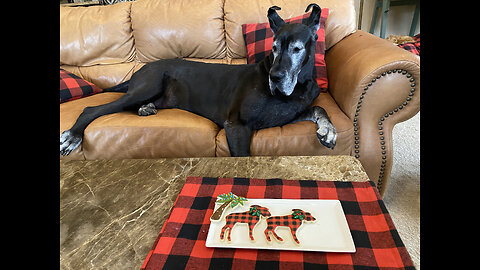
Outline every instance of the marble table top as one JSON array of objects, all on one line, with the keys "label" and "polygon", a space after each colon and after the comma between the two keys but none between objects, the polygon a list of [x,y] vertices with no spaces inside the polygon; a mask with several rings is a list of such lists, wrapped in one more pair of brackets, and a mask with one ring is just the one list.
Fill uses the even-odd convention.
[{"label": "marble table top", "polygon": [[126,160],[60,161],[60,269],[140,269],[173,205],[176,198],[188,176],[222,177],[305,179],[341,181],[368,181],[368,177],[359,161],[351,156],[316,156],[298,157],[186,158],[142,159]]}]

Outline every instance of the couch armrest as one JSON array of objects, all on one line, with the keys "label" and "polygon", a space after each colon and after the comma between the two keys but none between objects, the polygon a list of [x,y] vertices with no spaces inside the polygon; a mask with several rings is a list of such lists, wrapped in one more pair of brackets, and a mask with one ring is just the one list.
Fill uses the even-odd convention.
[{"label": "couch armrest", "polygon": [[406,120],[414,116],[420,110],[420,57],[396,46],[392,43],[363,31],[359,30],[340,41],[326,52],[326,61],[329,84],[329,91],[336,102],[343,111],[354,123],[355,146],[352,154],[360,160],[371,180],[376,183],[382,197],[387,186],[392,165],[392,156],[393,152],[391,132],[395,124]]}]

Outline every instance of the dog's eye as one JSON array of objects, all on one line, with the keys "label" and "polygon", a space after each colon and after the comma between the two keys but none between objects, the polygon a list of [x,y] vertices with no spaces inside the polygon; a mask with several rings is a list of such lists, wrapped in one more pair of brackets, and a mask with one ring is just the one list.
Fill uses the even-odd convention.
[{"label": "dog's eye", "polygon": [[298,53],[301,49],[299,47],[295,47],[293,51],[296,53]]}]

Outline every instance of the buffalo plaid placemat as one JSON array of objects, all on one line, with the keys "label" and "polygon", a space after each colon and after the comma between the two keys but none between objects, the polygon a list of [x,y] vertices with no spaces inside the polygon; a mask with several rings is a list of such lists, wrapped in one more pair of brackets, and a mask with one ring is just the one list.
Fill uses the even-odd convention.
[{"label": "buffalo plaid placemat", "polygon": [[[310,269],[415,269],[412,261],[373,182],[351,182],[269,179],[225,178],[188,177],[185,184],[177,198],[171,212],[144,263],[141,269]],[[247,198],[298,199],[337,199],[341,202],[356,248],[356,253],[311,252],[222,248],[207,248],[205,245],[210,223],[209,219],[213,212],[216,196],[230,191],[237,195]]]}]

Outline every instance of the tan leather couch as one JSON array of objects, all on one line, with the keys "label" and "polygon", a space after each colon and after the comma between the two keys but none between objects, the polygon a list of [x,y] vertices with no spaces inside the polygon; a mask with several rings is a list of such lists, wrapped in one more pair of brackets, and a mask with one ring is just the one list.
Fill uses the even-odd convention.
[{"label": "tan leather couch", "polygon": [[[164,0],[160,1],[138,0],[107,6],[75,7],[60,6],[60,67],[72,72],[102,88],[111,87],[129,79],[133,73],[147,63],[161,59],[178,58],[214,63],[246,64],[246,52],[240,25],[246,23],[267,22],[267,9],[274,4],[282,8],[278,13],[284,19],[303,14],[306,6],[314,0]],[[315,124],[307,121],[256,131],[252,137],[251,155],[352,155],[359,158],[371,180],[377,182],[383,196],[388,181],[392,164],[392,143],[391,132],[394,125],[411,117],[419,111],[420,73],[420,58],[413,54],[366,32],[356,30],[356,18],[353,0],[316,0],[320,7],[330,9],[330,14],[326,23],[326,61],[329,83],[329,92],[321,94],[314,103],[326,109],[338,132],[337,144],[334,150],[328,149],[317,141]],[[124,112],[100,117],[90,124],[85,131],[83,144],[64,159],[117,159],[173,157],[209,157],[230,155],[224,131],[206,118],[179,109],[159,110],[157,115],[138,117],[135,112]],[[60,104],[60,133],[71,127],[84,108],[110,102],[120,97],[123,93],[103,93]]]}]

